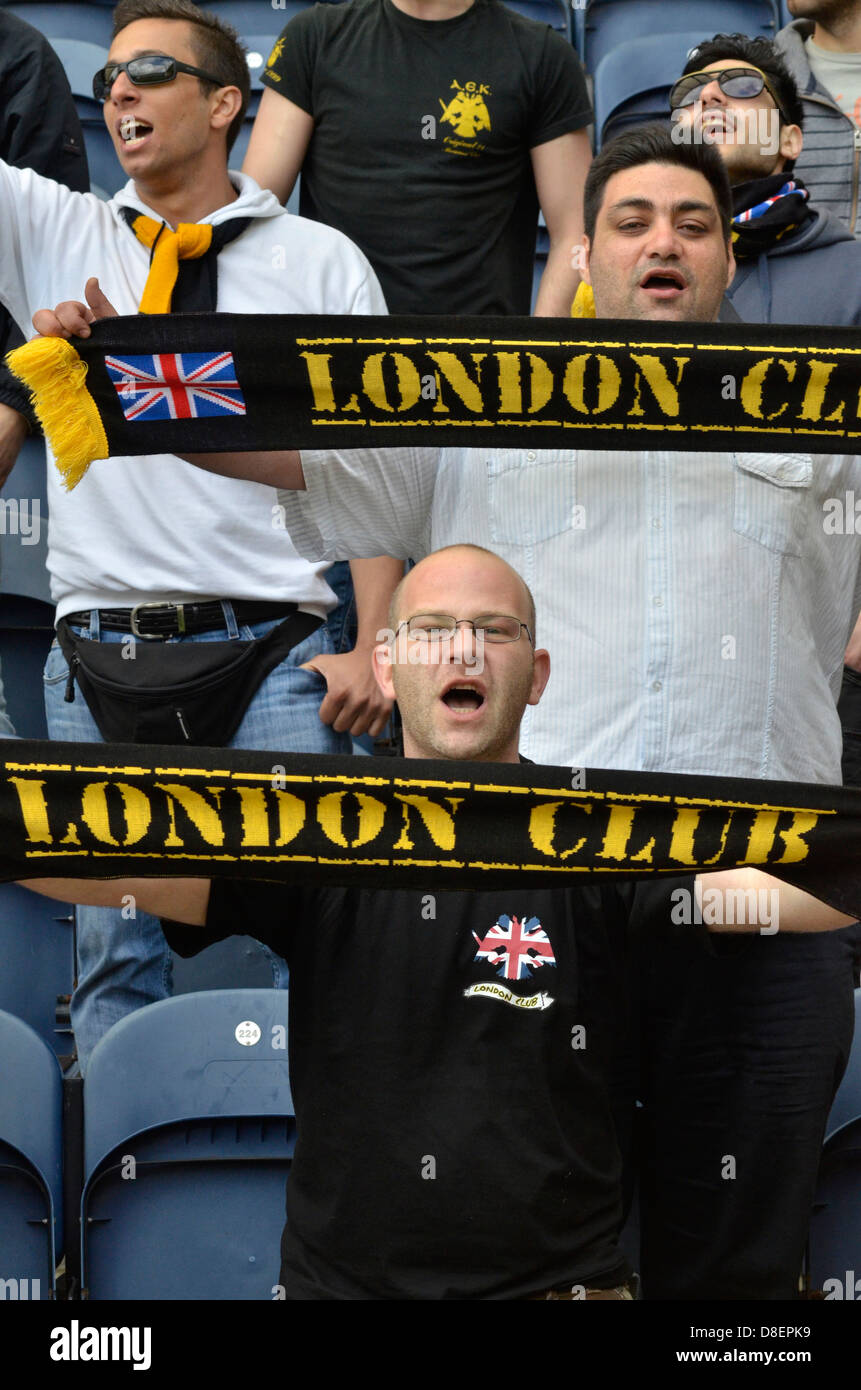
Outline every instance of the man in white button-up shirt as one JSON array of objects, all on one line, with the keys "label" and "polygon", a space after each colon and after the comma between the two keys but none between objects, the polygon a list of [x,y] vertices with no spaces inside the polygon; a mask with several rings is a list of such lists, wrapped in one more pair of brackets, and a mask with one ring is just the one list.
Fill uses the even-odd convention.
[{"label": "man in white button-up shirt", "polygon": [[[827,456],[503,449],[392,449],[199,457],[205,468],[278,483],[290,535],[300,552],[317,560],[388,554],[411,559],[458,540],[481,544],[505,557],[531,585],[541,617],[540,639],[554,650],[554,674],[541,705],[527,711],[520,746],[529,758],[550,763],[838,783],[842,735],[835,707],[846,643],[861,602],[861,533],[834,534],[824,525],[823,501],[861,492],[861,458]],[[644,1290],[650,1298],[790,1298],[796,1291],[826,1116],[853,1034],[851,929],[824,937],[732,937],[705,952],[695,940],[642,961],[635,1091],[642,1103],[641,1185]],[[722,162],[710,145],[674,145],[667,128],[633,132],[597,157],[587,183],[585,244],[598,317],[714,321],[734,268],[729,239],[730,195]],[[620,1107],[620,1136],[625,1143],[631,1111]]]}]

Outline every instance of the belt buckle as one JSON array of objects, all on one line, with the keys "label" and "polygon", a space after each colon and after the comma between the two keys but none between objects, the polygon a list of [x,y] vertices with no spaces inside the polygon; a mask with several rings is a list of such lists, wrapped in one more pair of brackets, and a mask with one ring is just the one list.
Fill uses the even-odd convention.
[{"label": "belt buckle", "polygon": [[131,610],[130,619],[130,625],[133,635],[141,640],[163,640],[164,634],[154,633],[150,634],[141,632],[139,628],[137,614],[143,609],[172,609],[176,612],[177,631],[176,635],[183,635],[186,630],[184,610],[185,605],[181,603],[177,604],[161,601],[152,601],[135,605]]}]

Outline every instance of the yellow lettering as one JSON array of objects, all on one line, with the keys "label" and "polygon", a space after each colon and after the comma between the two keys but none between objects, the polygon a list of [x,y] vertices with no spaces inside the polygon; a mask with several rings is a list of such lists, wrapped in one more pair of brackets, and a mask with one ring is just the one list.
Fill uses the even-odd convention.
[{"label": "yellow lettering", "polygon": [[[500,414],[522,414],[524,409],[521,376],[521,354],[514,352],[498,352],[497,357],[499,377]],[[529,398],[528,413],[535,413],[543,408],[551,398],[554,388],[552,372],[546,362],[534,353],[528,351],[525,355],[529,368]]]},{"label": "yellow lettering", "polygon": [[394,793],[394,798],[403,804],[403,825],[400,837],[393,846],[394,850],[412,850],[415,844],[410,836],[409,807],[418,811],[423,823],[435,845],[442,850],[451,851],[455,846],[455,829],[454,816],[463,799],[447,797],[444,799],[452,809],[450,813],[426,796],[415,794],[411,795]]},{"label": "yellow lettering", "polygon": [[637,808],[628,806],[612,806],[610,810],[607,827],[601,849],[596,853],[596,858],[609,859],[621,862],[629,858],[631,862],[644,862],[651,863],[655,842],[654,836],[636,853],[630,854],[629,844]]},{"label": "yellow lettering", "polygon": [[[451,351],[428,351],[429,356],[465,407],[475,413],[481,413],[484,408],[479,382],[470,378],[461,359]],[[478,371],[487,354],[472,352],[470,356]],[[448,406],[443,405],[441,393],[436,406],[441,410],[448,410]]]},{"label": "yellow lettering", "polygon": [[[105,844],[127,847],[139,841],[146,833],[151,823],[152,814],[148,797],[140,789],[123,782],[111,783],[104,781],[86,784],[82,793],[82,819],[96,839]],[[126,824],[126,834],[124,839],[118,841],[111,832],[107,796],[108,787],[115,787],[121,797]]]},{"label": "yellow lettering", "polygon": [[[380,833],[384,821],[386,808],[384,803],[364,793],[342,791],[326,794],[320,800],[317,807],[317,819],[326,836],[334,843],[345,848],[357,848],[370,842]],[[354,796],[358,807],[358,833],[354,840],[348,842],[343,829],[344,799],[348,796]]]},{"label": "yellow lettering", "polygon": [[[666,416],[677,419],[680,410],[679,393],[684,368],[691,359],[687,357],[673,357],[676,367],[676,380],[674,385],[670,380],[666,367],[659,357],[651,354],[643,354],[631,353],[631,359],[641,368],[642,376],[648,384],[657,403]],[[641,416],[645,413],[640,403],[641,377],[637,372],[635,380],[635,401],[628,415]]]},{"label": "yellow lettering", "polygon": [[8,781],[14,787],[19,800],[28,841],[50,843],[51,836],[46,799],[44,793],[45,781],[10,776]]},{"label": "yellow lettering", "polygon": [[[555,846],[556,824],[556,815],[563,802],[552,802],[534,807],[530,815],[528,831],[531,842],[538,851],[556,858],[566,859],[580,851],[586,843],[586,837],[581,838],[577,843],[566,850],[557,850]],[[577,804],[576,809],[591,815],[592,804]]]},{"label": "yellow lettering", "polygon": [[567,365],[562,385],[563,392],[572,407],[580,413],[597,415],[603,413],[614,405],[618,398],[621,386],[621,376],[613,360],[604,354],[595,354],[598,367],[598,387],[597,402],[592,409],[585,400],[585,372],[593,354],[585,353],[573,357]]},{"label": "yellow lettering", "polygon": [[816,828],[819,818],[819,813],[804,811],[795,811],[791,823],[787,828],[777,830],[777,834],[784,844],[784,852],[774,863],[792,863],[801,861],[808,856],[810,846],[801,838]]},{"label": "yellow lettering", "polygon": [[276,790],[275,795],[277,799],[278,815],[278,837],[275,842],[275,847],[281,847],[290,843],[299,833],[303,827],[306,816],[306,807],[302,799],[293,794],[280,790]]},{"label": "yellow lettering", "polygon": [[694,838],[703,814],[703,808],[681,808],[677,810],[672,829],[668,857],[686,865],[703,867],[717,863],[724,851],[731,826],[734,812],[730,811],[725,819],[718,851],[711,858],[699,860],[696,856]]},{"label": "yellow lettering", "polygon": [[794,380],[796,372],[796,363],[791,359],[776,359],[768,356],[749,369],[743,380],[740,393],[740,399],[744,410],[755,418],[772,420],[781,416],[788,407],[786,402],[777,410],[767,415],[763,413],[762,398],[766,378],[771,367],[777,360],[786,373],[789,383]]},{"label": "yellow lettering", "polygon": [[224,833],[220,818],[220,800],[222,788],[207,787],[215,802],[215,808],[198,792],[179,783],[156,784],[156,788],[166,794],[170,829],[164,843],[166,848],[182,847],[185,843],[176,831],[175,806],[179,805],[205,841],[210,845],[218,847],[224,845]]},{"label": "yellow lettering", "polygon": [[[421,381],[415,366],[406,355],[400,352],[381,352],[370,355],[365,361],[362,374],[363,389],[377,408],[390,413],[401,412],[412,408],[421,396]],[[395,365],[400,402],[393,405],[388,398],[383,369],[386,358],[390,358]]]},{"label": "yellow lettering", "polygon": [[238,786],[236,790],[239,796],[242,822],[242,846],[269,846],[269,826],[265,794],[262,788]]},{"label": "yellow lettering", "polygon": [[[810,374],[803,400],[799,418],[803,420],[818,421],[822,419],[825,397],[831,376],[836,367],[836,363],[827,363],[813,358],[809,363]],[[838,422],[844,419],[845,402],[841,402],[829,416],[825,417],[827,422]]]}]

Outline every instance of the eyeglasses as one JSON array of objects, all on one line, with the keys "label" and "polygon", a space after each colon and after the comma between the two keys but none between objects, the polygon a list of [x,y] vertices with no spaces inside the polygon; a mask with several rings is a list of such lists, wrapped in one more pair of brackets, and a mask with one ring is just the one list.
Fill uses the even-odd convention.
[{"label": "eyeglasses", "polygon": [[530,642],[534,647],[534,640],[527,624],[509,615],[492,614],[484,615],[473,620],[456,618],[452,616],[433,613],[422,613],[400,622],[397,631],[406,628],[409,636],[419,639],[442,641],[452,638],[460,625],[469,625],[476,637],[491,644],[514,643],[520,638],[521,630],[525,630]]},{"label": "eyeglasses", "polygon": [[220,78],[166,55],[154,54],[134,58],[125,62],[110,62],[96,72],[93,79],[93,93],[96,100],[102,102],[107,100],[114,82],[121,72],[125,72],[132,83],[137,86],[154,85],[173,81],[181,71],[213,83],[219,87],[226,85]]},{"label": "eyeglasses", "polygon": [[772,84],[764,73],[752,67],[739,67],[710,71],[690,72],[677,81],[671,89],[669,96],[670,110],[674,111],[694,104],[706,86],[716,80],[722,91],[729,97],[742,100],[755,98],[765,89],[769,92],[783,119],[790,123]]}]

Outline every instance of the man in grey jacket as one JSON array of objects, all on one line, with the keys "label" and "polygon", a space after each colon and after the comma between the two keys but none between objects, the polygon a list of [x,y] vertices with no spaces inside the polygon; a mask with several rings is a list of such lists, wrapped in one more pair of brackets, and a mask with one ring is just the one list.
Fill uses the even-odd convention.
[{"label": "man in grey jacket", "polygon": [[861,0],[788,0],[789,11],[796,18],[777,35],[776,44],[797,84],[804,104],[806,139],[798,169],[816,203],[821,204],[849,227],[857,237],[861,232],[861,10]]},{"label": "man in grey jacket", "polygon": [[726,295],[743,321],[841,325],[861,325],[861,245],[831,211],[813,204],[807,188],[795,171],[804,146],[802,130],[805,114],[797,86],[775,46],[768,39],[720,34],[693,50],[671,94],[674,141],[701,140],[715,145],[726,167],[733,193],[733,251],[738,269]]}]

